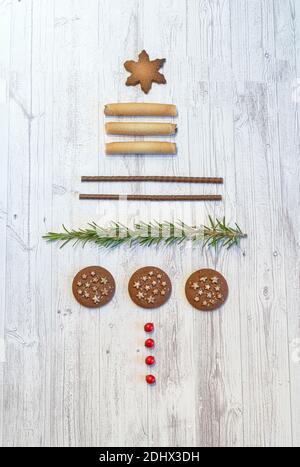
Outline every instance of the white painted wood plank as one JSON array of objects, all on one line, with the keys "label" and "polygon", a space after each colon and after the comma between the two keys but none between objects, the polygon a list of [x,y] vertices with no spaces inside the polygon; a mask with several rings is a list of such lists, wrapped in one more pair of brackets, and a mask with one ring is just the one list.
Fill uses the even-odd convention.
[{"label": "white painted wood plank", "polygon": [[[223,203],[215,207],[208,203],[198,222],[205,221],[209,212],[220,216],[227,215],[229,219],[235,218],[235,184],[232,123],[231,85],[226,84],[230,71],[226,57],[230,54],[230,20],[228,4],[224,5],[213,2],[188,2],[188,35],[189,73],[188,88],[190,165],[199,173],[211,173],[225,177],[226,195],[224,199],[225,209]],[[193,257],[192,269],[206,266],[218,269],[228,278],[231,290],[229,300],[225,307],[213,315],[205,316],[195,313],[194,324],[196,345],[194,350],[196,365],[198,369],[195,405],[198,444],[205,446],[235,446],[243,444],[242,433],[242,411],[241,362],[237,357],[240,353],[238,305],[236,299],[238,292],[235,280],[237,256],[224,252],[218,257],[210,252]],[[220,80],[220,68],[224,71]]]},{"label": "white painted wood plank", "polygon": [[32,17],[32,108],[33,119],[32,132],[31,197],[31,215],[30,230],[32,239],[31,256],[33,309],[35,313],[35,332],[38,345],[38,351],[31,363],[33,375],[28,374],[28,379],[32,378],[37,387],[38,395],[33,391],[30,395],[34,408],[36,403],[35,397],[39,397],[39,410],[33,409],[31,416],[34,421],[26,422],[36,427],[27,442],[28,445],[33,445],[51,446],[51,406],[52,396],[49,390],[52,377],[51,373],[52,337],[52,316],[53,302],[52,287],[46,285],[51,277],[52,267],[51,251],[41,238],[45,230],[52,213],[52,186],[53,154],[52,138],[53,100],[53,43],[54,39],[53,2],[41,1],[43,2],[33,2]]},{"label": "white painted wood plank", "polygon": [[[0,130],[1,152],[0,194],[0,278],[1,284],[5,284],[6,278],[6,250],[7,228],[7,173],[8,161],[9,141],[8,137],[9,129],[9,74],[10,52],[11,7],[9,2],[3,2],[0,6],[0,40],[3,45],[0,50]],[[4,331],[6,300],[6,288],[4,285],[0,300],[0,421],[0,446],[3,446],[3,392],[4,378],[5,356],[5,336]]]},{"label": "white painted wood plank", "polygon": [[[32,275],[30,251],[32,238],[30,230],[31,214],[31,171],[30,166],[32,162],[32,76],[31,33],[32,16],[31,3],[12,4],[11,46],[10,109],[9,153],[8,186],[8,197],[9,201],[7,221],[8,225],[7,242],[7,279],[6,283],[7,295],[7,308],[5,325],[6,331],[7,353],[7,365],[5,369],[3,431],[3,444],[9,446],[27,444],[31,436],[37,436],[31,420],[34,416],[32,399],[34,391],[35,401],[39,399],[38,391],[35,392],[33,378],[35,367],[32,363],[35,359],[37,348],[35,329],[35,320],[32,302],[34,298],[32,294]],[[17,283],[22,284],[17,294],[15,289]]]},{"label": "white painted wood plank", "polygon": [[[98,85],[97,76],[100,60],[98,53],[98,1],[90,2],[88,8],[81,2],[55,2],[53,21],[55,26],[53,56],[53,168],[52,179],[54,195],[51,222],[46,228],[60,228],[62,223],[75,227],[97,216],[97,208],[80,205],[78,198],[80,186],[80,175],[86,170],[94,174],[98,168],[99,123],[98,114]],[[98,264],[97,256],[92,249],[83,252],[81,248],[74,250],[67,248],[58,255],[55,246],[52,250],[53,266],[53,327],[52,334],[54,350],[51,361],[51,393],[52,397],[51,424],[51,443],[56,446],[86,446],[99,444],[100,435],[99,422],[101,415],[99,411],[99,394],[102,377],[99,365],[99,354],[101,350],[100,321],[100,313],[82,309],[74,300],[71,291],[72,277],[81,267],[91,264]]]},{"label": "white painted wood plank", "polygon": [[[246,47],[242,49],[238,47],[234,48],[233,65],[236,69],[241,62],[241,51],[245,57],[244,76],[249,81],[241,82],[236,91],[235,122],[235,145],[238,188],[238,197],[242,205],[238,212],[239,218],[245,219],[249,235],[247,244],[245,260],[240,266],[239,278],[241,289],[240,297],[241,315],[242,367],[244,407],[244,446],[291,446],[291,414],[288,364],[287,327],[285,309],[283,305],[286,299],[285,280],[279,273],[280,267],[277,260],[275,244],[283,246],[281,232],[282,201],[280,195],[280,161],[279,144],[277,136],[276,117],[279,110],[276,100],[276,88],[271,81],[265,82],[263,60],[265,50],[272,58],[276,67],[274,36],[275,30],[273,10],[270,2],[263,2],[260,10],[251,3],[252,8],[245,9],[245,15],[241,18],[240,2],[232,2],[231,16],[239,25],[240,34]],[[255,42],[258,35],[262,38],[254,55],[255,47],[246,46]]]},{"label": "white painted wood plank", "polygon": [[[300,447],[300,427],[299,423],[300,413],[299,393],[300,381],[300,374],[299,370],[300,360],[300,332],[299,317],[296,312],[299,302],[299,285],[300,269],[299,240],[295,242],[294,237],[289,235],[288,238],[292,238],[291,259],[295,254],[295,259],[292,264],[295,280],[293,290],[292,301],[289,296],[288,309],[290,310],[289,317],[289,335],[291,366],[291,390],[292,412],[293,442],[295,447]],[[295,1],[291,3],[291,11],[290,22],[293,33],[293,45],[296,56],[296,80],[292,84],[292,100],[294,107],[293,125],[294,131],[294,138],[289,138],[289,142],[294,141],[293,154],[299,154],[299,127],[300,119],[299,115],[300,107],[300,7],[299,2]],[[296,240],[299,235],[299,218],[296,207],[299,202],[299,188],[298,191],[290,190],[289,195],[284,198],[286,206],[292,205],[290,218],[294,225],[293,230]],[[299,157],[298,164],[295,169],[289,164],[284,171],[284,175],[287,187],[299,187],[299,177],[296,175],[299,174]],[[297,161],[297,156],[292,160]],[[295,246],[298,247],[295,253]],[[287,253],[286,258],[290,258]]]},{"label": "white painted wood plank", "polygon": [[279,83],[277,87],[277,100],[279,109],[277,121],[277,134],[280,153],[281,190],[282,206],[282,247],[279,253],[281,261],[281,268],[286,271],[286,300],[284,304],[288,323],[289,367],[290,376],[291,406],[292,440],[294,447],[300,447],[300,426],[299,422],[300,412],[299,392],[300,380],[299,368],[300,362],[300,343],[299,310],[300,290],[299,285],[300,269],[299,242],[300,238],[299,229],[299,216],[298,212],[299,200],[299,107],[300,100],[299,61],[299,38],[300,24],[299,17],[300,11],[298,2],[294,2],[274,4],[274,13],[276,20],[276,54]]},{"label": "white painted wood plank", "polygon": [[[51,288],[44,285],[50,275],[50,263],[43,255],[44,245],[40,238],[44,230],[45,209],[51,208],[51,197],[46,194],[51,168],[51,161],[46,153],[44,136],[45,122],[45,110],[44,99],[47,92],[44,67],[45,49],[49,38],[47,26],[47,19],[42,13],[38,5],[24,3],[14,4],[12,30],[10,96],[11,119],[10,132],[9,177],[8,239],[7,244],[8,295],[7,299],[6,332],[8,362],[5,379],[4,394],[5,411],[4,416],[4,445],[44,445],[49,443],[47,413],[49,402],[47,398],[48,370],[47,358],[49,354],[48,336],[51,296]],[[19,282],[20,290],[15,288]]]}]

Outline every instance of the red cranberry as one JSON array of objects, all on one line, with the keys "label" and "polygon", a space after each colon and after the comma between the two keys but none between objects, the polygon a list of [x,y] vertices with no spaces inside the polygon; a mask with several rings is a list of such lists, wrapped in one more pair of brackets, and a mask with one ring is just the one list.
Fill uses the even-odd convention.
[{"label": "red cranberry", "polygon": [[146,365],[150,365],[148,366],[155,364],[155,357],[150,355],[146,357],[145,360]]},{"label": "red cranberry", "polygon": [[147,383],[151,385],[155,383],[156,381],[156,380],[155,376],[154,376],[150,374],[145,377],[147,378],[145,378]]},{"label": "red cranberry", "polygon": [[150,338],[145,340],[145,345],[147,348],[151,348],[154,347],[155,343],[153,339]]},{"label": "red cranberry", "polygon": [[149,322],[148,324],[147,322],[144,326],[144,328],[145,332],[149,333],[153,332],[154,328],[154,324]]}]

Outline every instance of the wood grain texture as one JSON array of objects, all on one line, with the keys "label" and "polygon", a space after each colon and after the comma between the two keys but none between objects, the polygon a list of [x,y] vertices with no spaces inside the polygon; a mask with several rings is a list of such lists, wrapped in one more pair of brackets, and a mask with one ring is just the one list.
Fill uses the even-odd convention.
[{"label": "wood grain texture", "polygon": [[[9,125],[7,117],[9,113],[9,92],[8,83],[9,81],[10,43],[11,10],[7,2],[0,3],[0,42],[7,44],[6,48],[1,47],[0,52],[0,129],[1,151],[0,191],[0,282],[5,285],[6,277],[7,225],[7,180],[8,162],[9,134]],[[4,383],[4,369],[5,357],[4,338],[5,320],[6,298],[6,288],[2,287],[3,291],[0,296],[0,446],[2,443],[4,426],[3,425]]]},{"label": "wood grain texture", "polygon": [[[0,6],[0,107],[1,166],[0,177],[0,280],[6,287],[0,297],[0,338],[5,337],[6,361],[0,363],[0,446],[259,446],[263,447],[300,446],[300,332],[299,317],[300,283],[299,157],[300,53],[300,6],[298,0],[151,0],[88,0],[39,0],[1,1]],[[47,230],[59,230],[62,223],[75,229],[93,220],[103,224],[112,219],[127,223],[136,220],[182,220],[193,224],[205,222],[209,213],[237,221],[249,233],[241,249],[219,252],[191,248],[102,252],[93,247],[59,249],[40,240]],[[82,173],[106,176],[121,175],[224,176],[224,185],[213,189],[224,196],[222,203],[170,204],[78,201]],[[178,144],[177,157],[104,157],[105,142],[122,140],[117,136],[105,135],[103,107],[106,102],[147,102],[176,103],[179,116],[171,120],[178,125],[178,134],[170,139]],[[216,268],[227,278],[231,295],[222,310],[206,315],[191,308],[184,298],[184,283],[191,272],[202,267]],[[169,302],[159,310],[141,310],[131,303],[127,293],[127,282],[135,270],[150,263],[163,269],[172,277],[173,293]],[[111,304],[99,311],[82,309],[72,297],[71,285],[74,274],[83,267],[97,264],[109,269],[116,279],[116,294]],[[127,88],[123,61],[135,58],[144,47],[151,57],[167,57],[163,70],[168,85],[154,85],[146,100],[138,87]],[[145,385],[144,322],[152,320],[156,326],[156,387]],[[157,194],[157,183],[150,182],[146,185],[125,182],[124,192]],[[178,195],[197,193],[197,185],[176,184],[171,191]],[[87,185],[91,192],[109,193],[112,187],[106,182]],[[170,187],[160,186],[160,194],[167,194]],[[203,185],[200,192],[209,193],[212,187]]]}]

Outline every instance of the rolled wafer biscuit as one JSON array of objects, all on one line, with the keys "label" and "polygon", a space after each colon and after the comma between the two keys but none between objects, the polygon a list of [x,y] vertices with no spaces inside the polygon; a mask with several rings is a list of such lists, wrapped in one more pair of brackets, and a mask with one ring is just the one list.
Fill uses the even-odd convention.
[{"label": "rolled wafer biscuit", "polygon": [[170,104],[144,103],[114,103],[105,105],[104,110],[105,115],[110,116],[163,116],[161,117],[168,116],[174,117],[177,116],[177,109],[176,105]]},{"label": "rolled wafer biscuit", "polygon": [[128,142],[114,142],[106,144],[106,155],[125,154],[142,154],[140,155],[149,154],[168,154],[175,155],[177,151],[176,144],[171,142],[151,141],[132,141]]},{"label": "rolled wafer biscuit", "polygon": [[109,122],[105,124],[106,134],[117,135],[141,136],[162,135],[172,135],[176,132],[177,128],[177,124],[167,123],[145,122]]}]

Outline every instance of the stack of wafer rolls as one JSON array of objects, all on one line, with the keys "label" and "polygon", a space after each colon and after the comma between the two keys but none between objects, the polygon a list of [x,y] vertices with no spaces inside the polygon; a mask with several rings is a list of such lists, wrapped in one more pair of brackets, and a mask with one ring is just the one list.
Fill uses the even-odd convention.
[{"label": "stack of wafer rolls", "polygon": [[[117,121],[106,123],[105,127],[107,135],[144,136],[171,136],[177,133],[177,124],[166,122],[132,122]],[[172,104],[140,103],[114,103],[105,105],[104,112],[106,116],[114,116],[123,117],[123,116],[174,117],[177,115],[177,107]],[[137,154],[146,155],[150,154],[175,155],[177,151],[176,143],[161,141],[130,141],[128,142],[112,142],[106,144],[106,154],[111,155],[124,154],[122,155]]]}]

